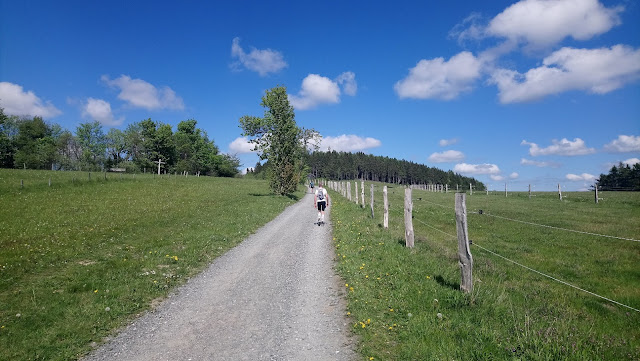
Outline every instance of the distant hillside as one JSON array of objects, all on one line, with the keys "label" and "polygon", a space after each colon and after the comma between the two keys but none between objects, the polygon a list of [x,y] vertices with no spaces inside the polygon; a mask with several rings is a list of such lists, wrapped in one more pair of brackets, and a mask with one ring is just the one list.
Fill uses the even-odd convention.
[{"label": "distant hillside", "polygon": [[451,188],[456,185],[465,186],[472,184],[476,190],[485,190],[485,185],[476,179],[462,176],[452,171],[445,171],[425,165],[398,159],[367,154],[361,152],[353,153],[332,151],[330,152],[315,152],[307,155],[307,163],[310,168],[310,173],[317,178],[344,179],[360,179],[400,184],[448,184]]}]

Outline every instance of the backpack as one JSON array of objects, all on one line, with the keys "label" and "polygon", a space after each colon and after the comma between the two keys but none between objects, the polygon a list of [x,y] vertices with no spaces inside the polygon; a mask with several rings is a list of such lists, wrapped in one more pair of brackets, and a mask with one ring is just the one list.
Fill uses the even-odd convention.
[{"label": "backpack", "polygon": [[324,189],[318,189],[317,199],[320,201],[324,201],[325,200],[325,196]]}]

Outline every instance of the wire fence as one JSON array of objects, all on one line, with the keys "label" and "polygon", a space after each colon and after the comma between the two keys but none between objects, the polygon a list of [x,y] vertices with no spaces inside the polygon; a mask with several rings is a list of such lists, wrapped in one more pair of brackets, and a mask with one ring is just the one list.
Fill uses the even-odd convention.
[{"label": "wire fence", "polygon": [[[625,308],[640,313],[640,309],[633,307],[577,286],[558,278],[504,256],[494,251],[482,246],[476,241],[472,241],[471,245],[476,247],[487,253],[518,266],[529,271],[564,285]],[[582,231],[530,222],[497,215],[478,210],[469,213],[485,215],[505,220],[534,226],[548,228],[560,231],[570,232],[600,237],[630,241],[635,242],[640,242],[640,240],[632,238],[621,237]],[[412,219],[424,226],[432,230],[440,233],[454,240],[457,239],[457,235],[452,234],[435,227],[416,217],[414,212]],[[454,208],[424,199],[424,197],[419,197],[420,201],[454,212]],[[403,210],[395,209],[389,211],[395,214],[403,213]],[[414,197],[413,202],[417,197]]]},{"label": "wire fence", "polygon": [[[478,244],[476,240],[471,244],[493,255],[530,271],[565,285],[581,291],[591,295],[597,297],[640,313],[640,309],[635,308],[611,299],[579,287],[557,278],[549,275],[533,268],[522,264],[518,262],[501,255]],[[446,232],[429,225],[421,220],[420,219],[414,218],[418,222],[431,229],[450,237],[452,239],[457,239],[457,236]]]}]

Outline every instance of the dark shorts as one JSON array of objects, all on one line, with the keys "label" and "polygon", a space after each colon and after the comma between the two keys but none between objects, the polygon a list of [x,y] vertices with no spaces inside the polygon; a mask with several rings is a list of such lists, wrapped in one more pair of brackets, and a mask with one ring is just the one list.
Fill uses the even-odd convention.
[{"label": "dark shorts", "polygon": [[317,203],[317,207],[318,211],[325,211],[326,207],[326,201],[320,201],[318,202]]}]

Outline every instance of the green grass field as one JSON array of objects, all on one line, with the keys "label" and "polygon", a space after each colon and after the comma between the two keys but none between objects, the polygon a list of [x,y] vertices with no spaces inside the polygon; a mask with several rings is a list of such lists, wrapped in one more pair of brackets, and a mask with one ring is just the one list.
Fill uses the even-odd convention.
[{"label": "green grass field", "polygon": [[[592,193],[566,193],[563,201],[558,200],[557,193],[537,193],[530,200],[526,193],[514,193],[505,198],[504,193],[467,195],[469,233],[472,240],[474,291],[468,295],[458,291],[461,278],[457,255],[457,244],[453,193],[436,193],[413,190],[415,249],[404,248],[403,198],[405,189],[397,186],[389,188],[390,210],[390,229],[382,229],[382,184],[376,184],[375,201],[375,218],[371,218],[368,195],[366,208],[362,209],[333,192],[332,218],[339,274],[344,278],[348,296],[348,313],[352,320],[353,330],[361,339],[360,351],[364,359],[389,360],[640,360],[640,253],[640,242],[567,231],[562,228],[636,240],[640,239],[640,193],[600,193],[602,200],[596,206]],[[568,283],[633,308],[626,308],[550,279],[488,252],[484,249]],[[505,218],[556,227],[552,228],[512,221]]]},{"label": "green grass field", "polygon": [[271,195],[265,181],[200,177],[125,175],[97,173],[61,172],[0,169],[0,360],[72,360],[87,352],[94,345],[166,296],[170,290],[203,269],[214,259],[232,247],[295,201],[295,197],[290,198]]}]

